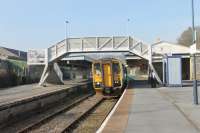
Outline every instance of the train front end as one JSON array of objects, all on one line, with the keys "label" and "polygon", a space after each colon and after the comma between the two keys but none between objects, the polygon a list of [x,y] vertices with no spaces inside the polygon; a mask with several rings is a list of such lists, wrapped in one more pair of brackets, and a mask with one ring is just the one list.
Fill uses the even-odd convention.
[{"label": "train front end", "polygon": [[96,91],[96,92],[100,92],[104,94],[104,95],[113,96],[117,96],[121,95],[122,91],[123,82],[122,80],[123,76],[123,72],[122,65],[118,60],[111,59],[107,60],[103,59],[105,60],[101,60],[93,62],[93,85]]}]

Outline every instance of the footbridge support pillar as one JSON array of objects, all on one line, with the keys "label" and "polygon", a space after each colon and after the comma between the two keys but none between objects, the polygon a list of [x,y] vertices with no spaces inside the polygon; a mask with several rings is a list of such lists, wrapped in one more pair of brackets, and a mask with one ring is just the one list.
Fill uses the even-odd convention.
[{"label": "footbridge support pillar", "polygon": [[56,63],[52,63],[50,64],[46,64],[41,78],[39,84],[40,86],[41,84],[41,86],[45,84],[45,82],[55,84],[64,84],[63,79],[63,74],[61,70],[60,69],[59,65]]},{"label": "footbridge support pillar", "polygon": [[148,58],[149,64],[149,68],[151,75],[153,73],[154,74],[156,79],[161,86],[163,84],[159,76],[158,75],[158,74],[153,65],[152,51],[152,47],[151,44],[148,48]]}]

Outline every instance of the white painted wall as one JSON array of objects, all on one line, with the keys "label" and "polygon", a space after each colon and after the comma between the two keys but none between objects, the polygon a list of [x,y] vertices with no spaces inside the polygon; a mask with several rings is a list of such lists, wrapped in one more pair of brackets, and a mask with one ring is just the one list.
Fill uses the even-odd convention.
[{"label": "white painted wall", "polygon": [[190,53],[190,48],[188,47],[177,44],[166,42],[163,41],[156,43],[152,45],[152,52],[158,54],[167,54],[172,53],[177,54],[181,53],[182,54],[186,53]]}]

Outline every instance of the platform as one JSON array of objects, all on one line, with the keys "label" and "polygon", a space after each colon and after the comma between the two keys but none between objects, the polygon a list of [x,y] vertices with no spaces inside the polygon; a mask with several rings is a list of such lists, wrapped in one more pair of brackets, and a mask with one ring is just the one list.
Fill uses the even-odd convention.
[{"label": "platform", "polygon": [[92,88],[92,82],[88,80],[68,80],[70,81],[65,81],[65,85],[56,85],[48,84],[44,87],[38,86],[38,84],[25,85],[16,87],[8,88],[7,88],[0,90],[0,128],[4,127],[9,124],[13,122],[16,122],[17,120],[25,118],[27,114],[32,114],[38,111],[42,111],[53,106],[58,103],[60,103],[63,101],[67,100],[84,95],[92,94],[94,92]]},{"label": "platform", "polygon": [[198,106],[193,105],[192,96],[192,87],[182,87],[170,88],[166,87],[156,88],[150,88],[141,84],[138,86],[133,86],[133,83],[127,90],[124,96],[114,113],[108,121],[103,129],[103,133],[109,133],[111,132],[120,133],[124,132],[129,133],[200,133],[200,105]]},{"label": "platform", "polygon": [[81,80],[71,80],[65,81],[65,85],[50,85],[50,84],[45,87],[38,86],[38,84],[23,85],[19,86],[13,87],[8,88],[0,89],[0,107],[4,105],[18,101],[20,101],[24,99],[26,99],[40,95],[61,90],[65,88],[65,89],[70,88],[77,85],[86,83],[89,80],[85,80],[79,79]]}]

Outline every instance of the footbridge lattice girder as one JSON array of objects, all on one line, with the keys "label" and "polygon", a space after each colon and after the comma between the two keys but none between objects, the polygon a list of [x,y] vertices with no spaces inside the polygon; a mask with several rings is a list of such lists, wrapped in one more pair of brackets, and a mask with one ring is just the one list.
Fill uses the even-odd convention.
[{"label": "footbridge lattice girder", "polygon": [[62,56],[68,53],[72,53],[77,52],[83,53],[104,51],[110,52],[115,51],[132,51],[138,55],[145,56],[144,53],[148,48],[147,45],[140,41],[137,41],[130,37],[88,37],[86,38],[70,38],[66,40],[64,40],[49,48],[48,49],[48,62],[51,62],[57,59],[62,58]]}]

